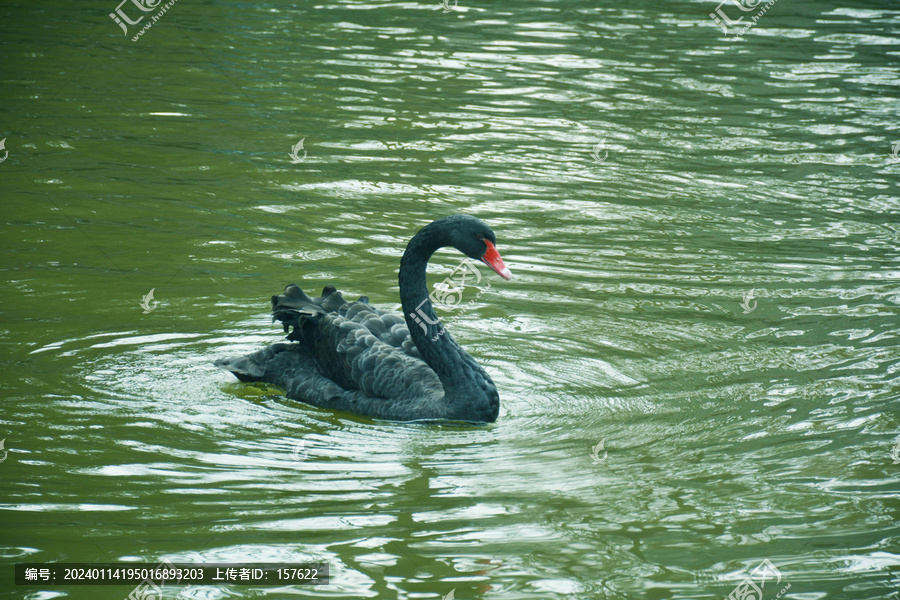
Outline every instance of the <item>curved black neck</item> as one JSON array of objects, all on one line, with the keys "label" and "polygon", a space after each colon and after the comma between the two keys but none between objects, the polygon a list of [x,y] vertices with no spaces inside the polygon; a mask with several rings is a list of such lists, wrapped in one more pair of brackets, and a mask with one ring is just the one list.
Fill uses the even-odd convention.
[{"label": "curved black neck", "polygon": [[467,404],[483,403],[488,412],[493,411],[495,419],[499,399],[494,385],[489,376],[473,358],[458,345],[436,316],[427,288],[426,269],[428,261],[437,249],[451,244],[440,229],[432,224],[424,228],[411,239],[401,260],[399,275],[400,298],[405,319],[413,341],[419,350],[424,360],[437,374],[443,386],[446,400],[453,402],[458,400]]}]

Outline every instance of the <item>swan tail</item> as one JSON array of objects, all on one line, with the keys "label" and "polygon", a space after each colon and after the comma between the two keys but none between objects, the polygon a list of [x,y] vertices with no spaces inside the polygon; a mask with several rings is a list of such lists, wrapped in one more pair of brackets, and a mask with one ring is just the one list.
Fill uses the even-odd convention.
[{"label": "swan tail", "polygon": [[316,369],[308,352],[298,345],[294,344],[277,343],[250,354],[238,357],[220,359],[215,361],[214,365],[233,374],[239,380],[246,383],[261,382],[277,385],[289,391],[294,386],[303,383],[308,379],[316,374]]},{"label": "swan tail", "polygon": [[265,370],[264,365],[260,360],[258,353],[245,356],[225,359],[219,359],[214,362],[214,365],[222,369],[230,372],[242,382],[258,382],[263,380]]}]

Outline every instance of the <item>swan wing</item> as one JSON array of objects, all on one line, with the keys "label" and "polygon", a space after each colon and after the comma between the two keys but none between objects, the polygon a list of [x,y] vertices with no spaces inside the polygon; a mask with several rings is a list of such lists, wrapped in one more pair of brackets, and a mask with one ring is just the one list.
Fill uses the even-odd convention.
[{"label": "swan wing", "polygon": [[274,318],[281,321],[286,331],[291,330],[288,339],[300,343],[307,351],[321,374],[345,390],[358,390],[371,397],[383,398],[418,397],[442,394],[443,389],[436,374],[422,359],[412,340],[403,318],[396,312],[383,311],[369,305],[366,297],[350,303],[332,286],[326,287],[319,298],[311,298],[294,284],[287,286],[284,295],[272,297]]},{"label": "swan wing", "polygon": [[319,298],[309,298],[295,283],[286,287],[284,294],[272,297],[273,320],[280,320],[286,333],[293,327],[288,339],[294,341],[303,341],[304,323],[316,323],[327,314],[332,313],[338,315],[351,322],[359,324],[380,341],[414,358],[422,358],[413,341],[406,324],[401,314],[393,311],[384,311],[368,304],[368,298],[364,296],[353,302],[349,302],[332,286],[327,286]]}]

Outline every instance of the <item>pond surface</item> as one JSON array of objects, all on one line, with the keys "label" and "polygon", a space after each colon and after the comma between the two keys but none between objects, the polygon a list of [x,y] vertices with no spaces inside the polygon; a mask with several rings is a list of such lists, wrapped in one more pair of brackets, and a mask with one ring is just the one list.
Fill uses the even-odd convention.
[{"label": "pond surface", "polygon": [[[720,6],[732,23],[727,34],[710,18],[715,2],[430,2],[176,2],[134,42],[130,40],[155,12],[125,33],[110,17],[117,0],[78,3],[10,1],[0,5],[1,156],[2,230],[0,421],[0,598],[123,599],[130,587],[12,586],[13,562],[328,562],[332,573],[328,587],[167,587],[171,598],[723,599],[749,576],[766,599],[897,599],[900,586],[900,190],[899,125],[900,8],[885,2],[779,1],[748,9]],[[285,399],[277,389],[243,385],[211,365],[215,359],[253,351],[284,337],[268,316],[268,297],[292,281],[317,294],[327,283],[388,308],[398,308],[397,267],[407,240],[425,223],[460,211],[491,223],[513,279],[507,283],[487,270],[442,317],[454,336],[489,371],[501,392],[501,417],[489,426],[397,424],[321,410]],[[430,285],[449,275],[462,256],[443,250],[431,260]]]}]

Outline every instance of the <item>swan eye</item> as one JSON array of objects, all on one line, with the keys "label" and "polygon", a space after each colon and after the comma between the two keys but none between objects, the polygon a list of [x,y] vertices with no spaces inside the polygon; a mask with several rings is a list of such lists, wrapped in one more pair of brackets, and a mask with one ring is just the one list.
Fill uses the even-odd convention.
[{"label": "swan eye", "polygon": [[477,237],[478,240],[482,240],[484,239],[484,235],[480,233],[478,233],[476,237]]}]

